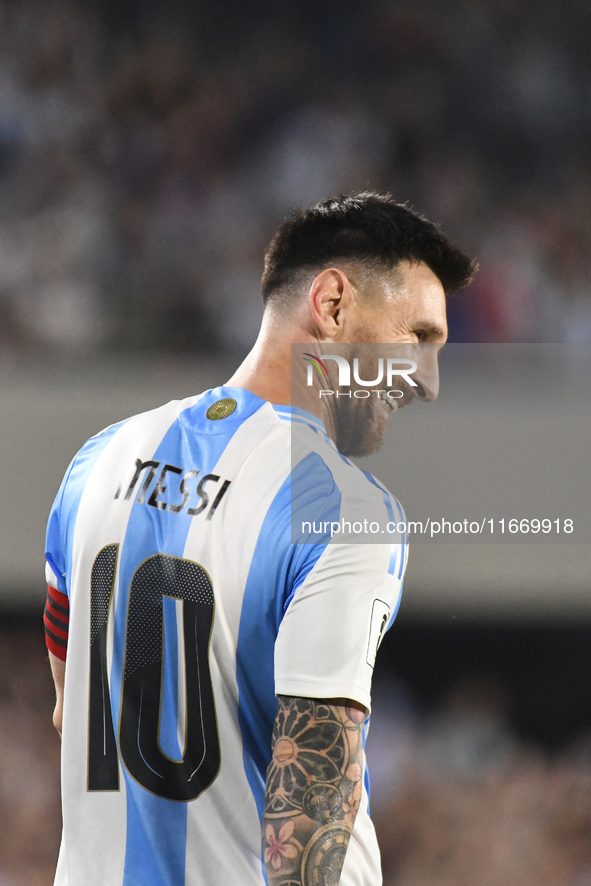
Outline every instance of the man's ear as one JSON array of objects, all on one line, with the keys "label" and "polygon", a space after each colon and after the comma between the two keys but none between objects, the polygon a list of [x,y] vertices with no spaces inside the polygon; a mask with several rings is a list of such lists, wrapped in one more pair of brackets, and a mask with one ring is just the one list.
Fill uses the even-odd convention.
[{"label": "man's ear", "polygon": [[345,315],[349,307],[355,300],[353,289],[347,275],[341,270],[334,268],[330,268],[319,273],[312,282],[308,297],[308,306],[311,318],[319,333],[320,340],[338,340],[342,334]]}]

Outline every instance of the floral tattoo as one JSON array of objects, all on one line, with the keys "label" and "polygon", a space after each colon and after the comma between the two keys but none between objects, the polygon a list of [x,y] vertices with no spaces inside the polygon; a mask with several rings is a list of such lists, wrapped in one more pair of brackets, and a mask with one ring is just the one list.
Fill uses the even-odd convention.
[{"label": "floral tattoo", "polygon": [[272,759],[268,769],[263,828],[264,861],[269,882],[276,886],[337,886],[362,792],[363,755],[362,750],[363,712],[341,700],[324,701],[280,696],[272,743]]}]

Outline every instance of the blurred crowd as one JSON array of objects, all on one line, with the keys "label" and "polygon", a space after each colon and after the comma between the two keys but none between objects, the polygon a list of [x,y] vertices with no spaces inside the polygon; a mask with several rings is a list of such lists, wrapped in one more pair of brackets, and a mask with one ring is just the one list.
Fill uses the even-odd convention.
[{"label": "blurred crowd", "polygon": [[491,679],[470,677],[454,685],[435,710],[418,712],[409,702],[405,688],[395,682],[377,684],[367,749],[372,788],[371,806],[382,853],[385,886],[540,886],[591,886],[591,742],[585,733],[560,752],[550,755],[518,738],[510,723],[507,694]]},{"label": "blurred crowd", "polygon": [[591,145],[591,6],[584,0],[542,5],[528,0],[373,0],[369,3],[300,0],[282,5],[265,0],[188,3],[177,0],[0,0],[0,352],[83,354],[129,351],[172,354],[243,351],[253,340],[260,317],[259,283],[264,245],[289,208],[309,204],[332,193],[384,188],[436,221],[482,264],[471,291],[450,303],[452,341],[591,341],[591,172],[588,161]]},{"label": "blurred crowd", "polygon": [[[374,701],[367,753],[371,778],[371,807],[383,857],[384,886],[564,886],[591,886],[591,736],[566,739],[564,750],[551,754],[528,744],[515,733],[510,712],[510,695],[491,678],[469,676],[452,685],[436,704],[424,707],[398,678],[382,676],[374,688]],[[0,886],[49,886],[53,881],[61,828],[59,796],[59,740],[51,723],[53,692],[40,620],[23,617],[2,622],[0,631]]]},{"label": "blurred crowd", "polygon": [[61,810],[59,792],[60,742],[51,720],[54,697],[52,682],[42,635],[37,624],[20,619],[14,621],[3,619],[0,634],[0,886],[52,886],[61,830]]}]

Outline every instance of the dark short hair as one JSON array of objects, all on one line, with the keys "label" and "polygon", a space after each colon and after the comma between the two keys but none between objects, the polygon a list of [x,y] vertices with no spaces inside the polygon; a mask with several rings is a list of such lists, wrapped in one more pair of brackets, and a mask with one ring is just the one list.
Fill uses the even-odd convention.
[{"label": "dark short hair", "polygon": [[478,266],[441,233],[437,226],[395,200],[388,194],[366,192],[349,196],[340,195],[324,201],[309,209],[299,211],[281,225],[266,251],[262,287],[263,300],[266,305],[272,296],[293,284],[300,272],[329,266],[339,261],[358,262],[377,272],[394,269],[401,261],[424,262],[438,278],[448,295],[463,289],[471,280]]}]

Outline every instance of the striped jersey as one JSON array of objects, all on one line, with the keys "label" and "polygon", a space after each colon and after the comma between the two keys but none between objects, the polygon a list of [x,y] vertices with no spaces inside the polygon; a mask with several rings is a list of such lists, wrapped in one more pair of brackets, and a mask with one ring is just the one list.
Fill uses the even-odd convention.
[{"label": "striped jersey", "polygon": [[[376,649],[398,608],[407,553],[407,542],[354,544],[348,535],[331,535],[330,526],[368,512],[384,523],[404,519],[399,504],[380,483],[339,454],[320,420],[296,408],[274,406],[245,390],[223,386],[120,422],[87,441],[70,465],[49,516],[46,551],[48,583],[56,617],[69,610],[69,635],[59,629],[60,621],[51,614],[54,649],[67,645],[62,742],[63,832],[54,886],[264,886],[260,830],[277,695],[352,699],[370,708],[370,688]],[[343,886],[375,886],[381,882],[379,853],[368,811],[368,777],[343,868]]]}]

